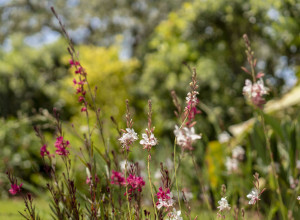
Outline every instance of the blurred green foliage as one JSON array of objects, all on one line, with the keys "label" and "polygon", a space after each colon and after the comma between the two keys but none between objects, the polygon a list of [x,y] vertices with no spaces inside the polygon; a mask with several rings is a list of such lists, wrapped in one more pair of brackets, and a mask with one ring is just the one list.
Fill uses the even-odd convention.
[{"label": "blurred green foliage", "polygon": [[[271,201],[272,210],[268,210],[268,203],[263,203],[261,208],[265,215],[272,219],[278,209],[274,186],[269,175],[269,157],[260,123],[256,121],[238,136],[234,137],[227,143],[217,141],[219,134],[231,125],[247,120],[253,116],[253,109],[245,103],[242,91],[245,79],[250,77],[241,71],[240,67],[246,65],[245,47],[242,38],[243,33],[248,33],[258,60],[258,70],[266,73],[266,85],[272,89],[268,99],[280,97],[286,87],[288,77],[283,74],[291,72],[299,77],[300,17],[300,5],[295,1],[282,1],[276,0],[260,1],[226,0],[188,1],[180,5],[178,1],[151,1],[147,6],[144,13],[140,6],[135,10],[133,1],[93,1],[85,7],[81,7],[84,2],[80,0],[78,5],[68,6],[62,1],[54,1],[67,27],[82,29],[85,34],[81,40],[91,44],[78,46],[80,61],[87,71],[90,85],[92,90],[97,86],[97,103],[101,110],[101,116],[104,120],[105,132],[112,149],[117,146],[117,133],[108,118],[114,115],[120,127],[124,127],[125,99],[130,99],[136,131],[140,133],[147,125],[147,99],[151,98],[153,102],[153,113],[155,132],[159,139],[159,146],[153,149],[152,172],[157,171],[159,162],[172,161],[173,131],[176,121],[170,91],[175,90],[183,106],[191,76],[188,69],[183,62],[196,67],[200,84],[199,104],[202,114],[197,116],[196,132],[203,132],[203,140],[195,145],[194,155],[202,173],[203,181],[215,206],[220,197],[220,184],[226,184],[228,197],[232,204],[245,205],[249,202],[244,199],[252,187],[252,174],[256,171],[261,174],[262,185],[269,189],[263,195],[263,201]],[[30,7],[20,12],[19,18],[27,17],[34,12],[33,24],[30,28],[23,24],[24,19],[12,19],[5,24],[12,28],[0,36],[2,42],[11,32],[22,32],[26,34],[14,34],[10,36],[11,50],[0,49],[0,121],[2,125],[0,132],[0,171],[13,167],[15,175],[24,180],[26,189],[31,191],[44,184],[38,173],[42,171],[39,153],[40,144],[34,134],[32,125],[41,124],[46,134],[49,145],[53,146],[54,131],[49,113],[53,107],[58,108],[65,122],[66,139],[70,140],[76,160],[77,150],[84,145],[77,137],[70,123],[81,133],[85,133],[87,129],[86,119],[80,111],[80,105],[72,84],[73,70],[69,68],[66,42],[62,40],[35,49],[24,44],[24,38],[48,25],[52,30],[59,30],[54,20],[47,24],[52,17],[49,9],[37,2],[28,1]],[[280,172],[279,178],[287,207],[292,207],[295,218],[299,218],[299,208],[295,203],[295,195],[299,194],[299,186],[293,189],[290,185],[290,178],[299,179],[300,171],[296,166],[300,150],[298,105],[293,108],[283,109],[266,115],[265,119],[268,126],[275,158]],[[189,154],[183,154],[182,164],[179,170],[181,187],[188,187],[195,198],[200,200],[204,196],[199,190],[199,181]],[[242,145],[246,152],[246,158],[239,166],[239,172],[228,175],[225,164],[226,156],[231,156],[231,150],[237,145]],[[145,153],[137,145],[130,157],[131,161],[145,160]],[[85,170],[78,160],[76,167],[76,180],[84,184]],[[7,190],[7,182],[0,181],[0,195],[5,198]],[[94,28],[92,22],[97,18],[104,22],[102,28]],[[129,48],[133,53],[120,60],[122,52]],[[8,18],[15,18],[14,10],[24,3],[20,4],[7,13]],[[118,40],[120,31],[124,34],[122,43]],[[103,176],[105,168],[98,157]],[[117,18],[124,18],[124,22],[114,23]],[[93,115],[89,124],[93,127],[95,119]],[[133,36],[134,40],[128,43],[128,36]],[[82,20],[84,14],[89,17]],[[115,8],[114,13],[109,9]]]}]

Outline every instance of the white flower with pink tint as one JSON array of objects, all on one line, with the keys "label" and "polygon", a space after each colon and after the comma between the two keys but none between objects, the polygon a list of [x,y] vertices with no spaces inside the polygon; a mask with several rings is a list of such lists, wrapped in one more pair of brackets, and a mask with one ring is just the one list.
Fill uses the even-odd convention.
[{"label": "white flower with pink tint", "polygon": [[246,78],[245,85],[243,88],[243,93],[246,97],[247,99],[251,100],[253,104],[259,107],[260,107],[265,103],[265,99],[262,97],[267,94],[268,94],[269,89],[268,88],[264,86],[264,83],[262,79],[260,78],[258,81],[252,84],[252,81]]},{"label": "white flower with pink tint", "polygon": [[176,143],[184,149],[187,149],[192,150],[192,143],[196,140],[201,139],[202,136],[197,134],[195,134],[195,130],[194,127],[189,128],[187,127],[179,128],[176,124],[175,127],[174,133],[176,137]]}]

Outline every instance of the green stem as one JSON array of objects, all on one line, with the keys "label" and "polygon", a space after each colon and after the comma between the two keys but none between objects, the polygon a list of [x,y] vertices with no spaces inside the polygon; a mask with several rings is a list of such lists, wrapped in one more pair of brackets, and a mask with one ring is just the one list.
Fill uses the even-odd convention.
[{"label": "green stem", "polygon": [[[126,190],[127,206],[128,210],[129,218],[131,220],[131,212],[129,199],[128,194],[128,188],[127,181],[126,184]],[[125,180],[126,182],[127,180],[127,167],[128,155],[126,149],[125,150],[126,159],[125,166]]]},{"label": "green stem", "polygon": [[280,204],[280,208],[282,216],[284,220],[286,219],[285,210],[282,198],[281,191],[278,179],[278,176],[276,172],[276,168],[275,166],[273,153],[271,149],[270,140],[268,136],[267,131],[265,124],[264,116],[262,110],[260,110],[261,120],[266,141],[267,149],[268,150],[271,161],[271,164],[273,175],[275,178],[276,189],[276,193],[278,194]]},{"label": "green stem", "polygon": [[175,136],[174,147],[174,171],[175,175],[176,187],[178,199],[178,201],[180,212],[181,210],[181,205],[180,200],[178,187],[177,174],[176,159],[176,143],[177,141]]},{"label": "green stem", "polygon": [[212,208],[209,202],[209,200],[205,190],[204,185],[203,185],[201,176],[198,165],[196,163],[194,156],[194,154],[191,154],[192,159],[196,172],[199,182],[200,186],[202,190],[203,194],[207,207],[208,207],[209,211],[212,211]]},{"label": "green stem", "polygon": [[149,152],[148,159],[148,167],[147,165],[148,169],[148,176],[150,187],[151,194],[152,198],[153,205],[155,213],[155,217],[156,215],[155,219],[159,217],[158,216],[155,203],[153,191],[152,186],[151,176],[150,169],[150,160],[151,156]]}]

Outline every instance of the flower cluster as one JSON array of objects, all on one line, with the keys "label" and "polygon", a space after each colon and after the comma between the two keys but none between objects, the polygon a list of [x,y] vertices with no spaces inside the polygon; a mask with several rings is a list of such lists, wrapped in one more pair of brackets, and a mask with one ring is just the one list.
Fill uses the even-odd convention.
[{"label": "flower cluster", "polygon": [[120,142],[123,148],[126,148],[124,149],[129,150],[130,145],[132,145],[134,141],[138,140],[138,136],[137,133],[135,133],[134,129],[129,128],[125,128],[127,129],[123,131],[122,137],[118,139]]},{"label": "flower cluster", "polygon": [[247,195],[248,200],[249,199],[250,199],[249,204],[252,205],[256,204],[256,201],[257,203],[260,199],[259,198],[259,194],[258,190],[254,189]]},{"label": "flower cluster", "polygon": [[260,174],[256,173],[253,175],[255,180],[253,182],[255,188],[252,190],[251,191],[247,196],[248,199],[250,199],[249,204],[250,205],[255,205],[260,199],[260,195],[267,189],[260,190],[259,181],[259,175]]},{"label": "flower cluster", "polygon": [[154,135],[152,131],[150,131],[147,129],[146,128],[146,133],[143,133],[142,136],[142,140],[140,142],[141,145],[143,145],[143,149],[147,149],[149,152],[153,146],[157,145],[158,142]]},{"label": "flower cluster", "polygon": [[125,178],[124,178],[122,173],[120,172],[119,172],[112,170],[111,180],[111,184],[120,185],[124,185],[125,183]]},{"label": "flower cluster", "polygon": [[69,150],[68,152],[67,147],[70,147],[70,145],[69,141],[65,141],[63,137],[62,136],[58,136],[60,137],[57,137],[55,144],[56,152],[58,155],[67,156],[69,155]]},{"label": "flower cluster", "polygon": [[47,146],[45,143],[40,149],[40,155],[44,158],[45,155],[49,156],[50,154],[48,150],[47,151]]},{"label": "flower cluster", "polygon": [[174,208],[173,207],[173,211],[168,213],[167,216],[167,220],[183,220],[183,218],[181,216],[181,212],[180,210],[178,211]]},{"label": "flower cluster", "polygon": [[17,185],[17,183],[15,184],[11,184],[11,189],[9,190],[10,194],[15,195],[21,191],[21,188],[23,184],[22,182],[20,185]]},{"label": "flower cluster", "polygon": [[75,72],[74,70],[75,75],[78,75],[78,80],[77,80],[74,78],[73,80],[74,86],[78,86],[76,88],[76,94],[80,95],[79,96],[78,101],[80,103],[84,103],[85,105],[85,106],[81,108],[81,112],[83,112],[87,111],[87,109],[85,101],[86,90],[85,90],[84,86],[86,83],[87,82],[86,77],[86,72],[82,66],[81,65],[79,61],[74,61],[73,59],[68,62],[70,63],[71,67],[75,67]]},{"label": "flower cluster", "polygon": [[193,121],[195,117],[195,115],[201,113],[201,111],[196,108],[198,107],[196,107],[199,102],[197,95],[200,93],[196,90],[198,90],[199,86],[197,83],[196,76],[196,71],[194,68],[192,71],[192,82],[190,83],[191,91],[190,93],[189,91],[186,97],[186,104],[187,104],[184,110],[184,117],[187,118],[186,126],[192,127],[196,122]]},{"label": "flower cluster", "polygon": [[248,79],[246,79],[245,84],[245,85],[243,88],[243,93],[246,97],[248,99],[256,106],[261,107],[265,104],[265,100],[263,96],[267,94],[268,94],[268,88],[264,86],[264,83],[262,79],[260,79],[256,82],[252,84],[252,82]]},{"label": "flower cluster", "polygon": [[199,135],[195,134],[195,130],[194,127],[189,128],[187,127],[179,128],[176,124],[175,127],[174,133],[176,137],[176,141],[178,145],[182,147],[182,149],[184,149],[193,150],[192,145],[192,143],[196,140],[201,139],[201,135]]},{"label": "flower cluster", "polygon": [[231,209],[230,205],[229,205],[227,200],[226,197],[222,197],[220,201],[218,201],[219,206],[217,207],[221,213],[223,210],[229,210]]},{"label": "flower cluster", "polygon": [[174,203],[172,191],[171,193],[169,188],[168,188],[164,190],[160,186],[159,190],[156,195],[158,200],[156,204],[156,206],[159,210],[160,209],[163,207],[167,208],[168,209],[173,206]]},{"label": "flower cluster", "polygon": [[128,193],[131,197],[132,193],[133,195],[136,189],[139,193],[140,192],[142,191],[142,187],[145,186],[145,182],[142,177],[136,176],[132,174],[131,174],[127,177],[126,181],[128,188]]}]

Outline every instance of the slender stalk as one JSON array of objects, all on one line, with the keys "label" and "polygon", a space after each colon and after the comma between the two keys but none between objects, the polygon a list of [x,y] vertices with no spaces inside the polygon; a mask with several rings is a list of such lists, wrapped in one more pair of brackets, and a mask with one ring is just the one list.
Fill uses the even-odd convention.
[{"label": "slender stalk", "polygon": [[202,180],[198,165],[196,163],[194,156],[194,154],[191,154],[192,160],[196,171],[200,186],[202,190],[205,201],[207,206],[210,211],[212,210],[212,208],[209,202],[208,196],[206,194],[203,183],[202,184]]},{"label": "slender stalk", "polygon": [[280,208],[283,219],[285,220],[286,218],[284,206],[282,198],[280,184],[279,186],[278,176],[276,172],[276,168],[275,166],[273,153],[271,149],[270,140],[268,136],[267,131],[263,114],[262,110],[260,110],[261,121],[265,137],[266,141],[267,149],[268,150],[271,161],[271,164],[273,175],[275,178],[276,189],[276,193],[278,194],[280,204]]},{"label": "slender stalk", "polygon": [[156,208],[154,196],[153,191],[151,178],[150,167],[150,160],[151,156],[150,153],[149,153],[147,161],[148,161],[148,167],[147,165],[148,172],[148,176],[150,188],[152,199],[154,209],[155,213],[155,219],[159,217],[158,216]]},{"label": "slender stalk", "polygon": [[[129,218],[131,220],[131,212],[129,199],[128,194],[128,189],[127,182],[126,183],[125,187],[126,189],[126,194],[127,202],[127,206],[128,210]],[[125,164],[125,181],[127,181],[127,165],[128,157],[127,151],[125,150],[126,159]]]},{"label": "slender stalk", "polygon": [[178,187],[177,173],[176,160],[176,143],[177,141],[175,136],[174,147],[174,169],[175,177],[176,185],[178,200],[179,208],[181,212],[181,206]]}]

